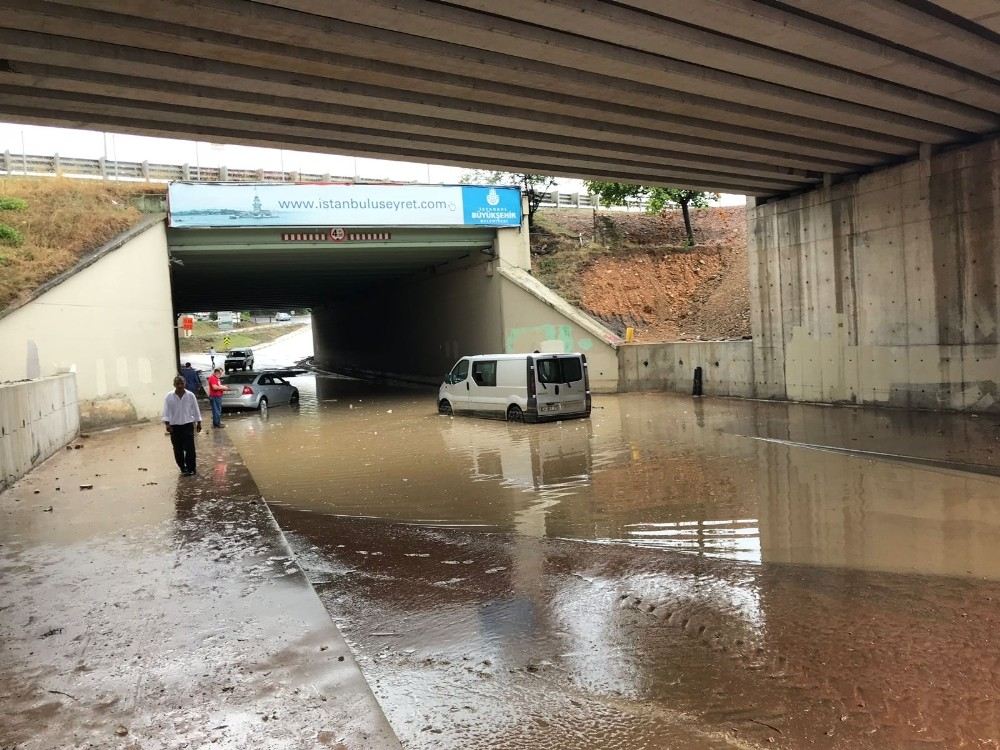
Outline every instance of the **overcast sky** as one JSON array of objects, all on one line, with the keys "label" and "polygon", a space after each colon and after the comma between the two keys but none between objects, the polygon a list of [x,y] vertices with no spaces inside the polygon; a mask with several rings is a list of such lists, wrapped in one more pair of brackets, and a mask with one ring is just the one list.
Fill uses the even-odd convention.
[{"label": "overcast sky", "polygon": [[[49,127],[0,123],[0,151],[5,150],[13,154],[50,155],[57,153],[66,157],[93,158],[105,156],[109,159],[136,162],[146,161],[169,164],[188,164],[195,166],[297,171],[317,174],[330,173],[332,177],[359,177],[430,183],[458,183],[466,170],[458,167],[422,164],[236,145],[232,145]],[[560,178],[559,190],[572,193],[586,191],[580,180]],[[722,200],[723,205],[739,205],[744,203],[743,196],[726,196]]]}]

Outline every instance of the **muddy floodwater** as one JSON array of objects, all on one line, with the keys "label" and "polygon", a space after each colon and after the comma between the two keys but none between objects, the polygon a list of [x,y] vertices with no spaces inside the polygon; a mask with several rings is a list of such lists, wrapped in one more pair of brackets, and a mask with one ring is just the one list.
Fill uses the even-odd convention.
[{"label": "muddy floodwater", "polygon": [[1000,747],[1000,430],[993,419],[885,410],[864,410],[643,394],[596,397],[593,418],[539,426],[436,416],[432,391],[387,389],[337,378],[300,378],[301,407],[229,418],[227,434],[234,441],[303,567],[347,639],[397,734],[408,748]]}]

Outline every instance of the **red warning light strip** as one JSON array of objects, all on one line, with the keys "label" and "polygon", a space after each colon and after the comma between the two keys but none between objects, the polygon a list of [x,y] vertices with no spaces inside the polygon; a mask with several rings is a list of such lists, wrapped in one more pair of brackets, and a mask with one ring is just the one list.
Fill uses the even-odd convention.
[{"label": "red warning light strip", "polygon": [[337,239],[333,237],[328,233],[304,232],[298,232],[294,233],[282,233],[281,237],[282,241],[294,242],[353,241],[385,241],[393,239],[391,233],[387,232],[348,233],[341,239]]}]

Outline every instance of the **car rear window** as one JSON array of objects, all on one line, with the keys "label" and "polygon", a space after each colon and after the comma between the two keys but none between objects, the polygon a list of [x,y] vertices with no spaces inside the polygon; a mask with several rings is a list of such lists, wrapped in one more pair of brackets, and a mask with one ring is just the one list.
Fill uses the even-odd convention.
[{"label": "car rear window", "polygon": [[583,379],[582,364],[578,357],[561,357],[563,358],[541,359],[537,361],[538,379],[540,383],[572,383]]},{"label": "car rear window", "polygon": [[252,384],[257,375],[252,373],[244,374],[240,374],[228,375],[222,378],[222,382],[228,384]]}]

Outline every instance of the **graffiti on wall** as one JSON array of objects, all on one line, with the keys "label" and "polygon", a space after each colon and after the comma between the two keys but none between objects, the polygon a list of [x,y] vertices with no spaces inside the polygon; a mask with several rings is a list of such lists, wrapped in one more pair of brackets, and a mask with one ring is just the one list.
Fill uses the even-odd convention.
[{"label": "graffiti on wall", "polygon": [[593,341],[590,337],[575,338],[572,325],[542,324],[538,325],[510,328],[507,333],[505,343],[505,353],[519,353],[536,351],[548,353],[565,353],[578,351],[585,352],[593,347]]}]

